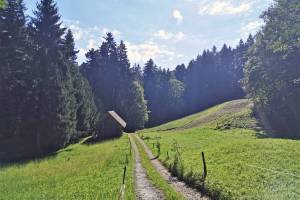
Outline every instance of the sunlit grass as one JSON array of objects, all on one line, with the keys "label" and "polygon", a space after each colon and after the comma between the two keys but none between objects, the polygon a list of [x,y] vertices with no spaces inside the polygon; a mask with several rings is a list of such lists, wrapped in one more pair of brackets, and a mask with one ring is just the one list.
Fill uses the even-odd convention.
[{"label": "sunlit grass", "polygon": [[[35,200],[42,199],[90,199],[92,200],[97,199],[101,200],[106,199],[117,199],[119,190],[122,183],[123,170],[126,160],[126,156],[129,152],[129,144],[128,137],[126,136],[119,139],[89,146],[79,144],[73,145],[59,152],[54,156],[24,164],[16,164],[9,166],[0,168],[0,199],[28,200],[35,199]],[[133,159],[128,155],[129,162],[126,179],[126,199],[130,200],[135,199],[133,179]]]},{"label": "sunlit grass", "polygon": [[[189,172],[193,171],[199,181],[195,183],[200,185],[200,175],[203,169],[201,157],[201,152],[204,151],[207,163],[208,175],[204,187],[210,195],[224,199],[300,199],[300,141],[268,138],[258,138],[255,131],[251,130],[236,128],[231,128],[227,130],[215,129],[221,124],[230,121],[237,124],[241,124],[240,120],[244,120],[243,124],[252,123],[253,121],[249,114],[249,110],[245,109],[236,116],[224,116],[199,127],[184,130],[170,131],[160,131],[154,132],[164,126],[154,129],[142,131],[140,134],[151,149],[156,152],[155,144],[159,139],[162,154],[160,158],[166,165],[171,165],[174,160],[174,151],[172,151],[175,141],[179,144],[184,167],[184,176],[188,176]],[[188,122],[188,120],[194,120],[197,115],[193,115],[193,117],[169,123],[173,127],[179,127]],[[204,112],[204,114],[217,111],[222,105]],[[167,151],[169,154],[169,159],[167,159]],[[204,115],[200,113],[198,116]]]},{"label": "sunlit grass", "polygon": [[154,185],[164,193],[165,197],[169,200],[184,200],[184,197],[173,189],[160,175],[151,163],[151,162],[141,143],[136,139],[135,138],[135,142],[137,145],[141,158],[142,165],[145,169],[150,180],[153,184]]}]

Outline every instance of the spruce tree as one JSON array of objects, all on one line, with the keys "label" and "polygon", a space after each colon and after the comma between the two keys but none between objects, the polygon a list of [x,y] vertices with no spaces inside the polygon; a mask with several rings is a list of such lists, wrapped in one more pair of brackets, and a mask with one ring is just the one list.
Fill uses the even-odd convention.
[{"label": "spruce tree", "polygon": [[65,28],[62,28],[60,18],[56,4],[51,0],[41,0],[37,5],[37,10],[34,12],[35,16],[31,21],[31,34],[35,43],[35,55],[34,59],[35,75],[35,81],[36,83],[34,92],[35,98],[33,114],[34,119],[32,125],[35,129],[32,136],[34,143],[31,145],[36,148],[37,155],[57,150],[67,144],[76,130],[76,103],[72,81],[72,75],[67,60],[64,55],[64,41],[62,37],[65,32]]},{"label": "spruce tree", "polygon": [[64,50],[65,56],[68,61],[69,69],[71,76],[75,93],[76,103],[76,119],[77,121],[76,126],[78,134],[74,135],[72,139],[76,140],[80,137],[84,136],[89,133],[93,130],[98,119],[99,113],[95,104],[92,92],[88,82],[85,78],[80,71],[76,60],[78,51],[75,48],[75,44],[73,34],[70,28],[65,36],[65,38],[64,45],[65,43]]},{"label": "spruce tree", "polygon": [[75,64],[77,64],[77,55],[79,51],[75,49],[75,43],[73,34],[71,30],[72,29],[68,29],[67,34],[65,36],[64,47],[65,51],[65,55],[67,59],[71,62]]},{"label": "spruce tree", "polygon": [[118,96],[116,109],[124,118],[127,122],[127,130],[132,131],[143,128],[148,119],[146,103],[144,99],[144,91],[139,83],[134,80],[134,74],[131,73],[129,60],[127,54],[127,49],[123,41],[121,41],[117,49],[120,70],[119,71],[118,89],[117,90]]},{"label": "spruce tree", "polygon": [[31,57],[30,53],[28,36],[26,26],[26,18],[24,14],[25,7],[22,0],[8,0],[4,9],[0,9],[0,71],[0,111],[1,109],[0,118],[0,152],[2,152],[3,159],[17,159],[24,150],[22,146],[22,141],[26,135],[27,131],[26,128],[26,119],[28,119],[30,115],[26,111],[27,104],[29,101],[31,95],[32,81],[30,61]]}]

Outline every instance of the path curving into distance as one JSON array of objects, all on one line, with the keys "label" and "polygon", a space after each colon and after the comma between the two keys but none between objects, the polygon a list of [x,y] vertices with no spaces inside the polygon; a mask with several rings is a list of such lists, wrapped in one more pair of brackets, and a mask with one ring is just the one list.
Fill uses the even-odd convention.
[{"label": "path curving into distance", "polygon": [[161,191],[154,187],[150,180],[148,179],[146,170],[142,167],[140,155],[132,135],[128,134],[129,136],[133,151],[134,151],[135,159],[135,181],[136,195],[136,199],[139,200],[164,200],[166,199]]},{"label": "path curving into distance", "polygon": [[134,137],[138,140],[137,141],[141,143],[147,154],[152,163],[152,164],[159,173],[165,180],[169,184],[178,192],[182,194],[187,200],[209,200],[209,198],[203,195],[198,191],[195,189],[188,187],[184,182],[180,181],[175,177],[173,177],[170,173],[161,163],[158,159],[154,159],[154,157],[151,151],[141,138],[135,134],[134,133]]}]

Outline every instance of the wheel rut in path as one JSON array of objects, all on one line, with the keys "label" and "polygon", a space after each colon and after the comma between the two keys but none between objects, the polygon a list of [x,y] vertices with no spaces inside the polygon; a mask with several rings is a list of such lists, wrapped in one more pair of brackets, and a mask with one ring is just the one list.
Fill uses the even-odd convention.
[{"label": "wheel rut in path", "polygon": [[203,195],[198,191],[195,189],[188,187],[184,182],[180,181],[175,177],[173,177],[170,173],[161,163],[158,159],[154,159],[154,157],[151,151],[141,138],[135,134],[134,137],[141,143],[147,154],[152,163],[152,164],[155,168],[160,174],[176,191],[180,193],[188,200],[207,200],[211,199]]},{"label": "wheel rut in path", "polygon": [[134,140],[130,134],[129,135],[130,140],[135,157],[135,181],[136,195],[136,199],[139,200],[164,200],[166,199],[161,191],[154,187],[150,180],[148,179],[146,170],[142,167],[140,155]]}]

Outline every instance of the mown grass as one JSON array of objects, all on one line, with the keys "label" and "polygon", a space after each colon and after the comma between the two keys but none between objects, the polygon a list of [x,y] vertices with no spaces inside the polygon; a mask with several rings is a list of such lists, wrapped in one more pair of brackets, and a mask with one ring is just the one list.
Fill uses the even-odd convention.
[{"label": "mown grass", "polygon": [[141,143],[134,137],[133,137],[136,144],[139,152],[140,154],[142,165],[145,169],[150,180],[153,184],[154,185],[164,193],[165,197],[169,200],[184,200],[185,198],[179,193],[172,188],[160,175],[156,170],[151,163],[151,161],[148,156]]},{"label": "mown grass", "polygon": [[[171,131],[161,131],[166,125],[149,130],[142,131],[140,135],[155,153],[157,147],[151,145],[159,140],[162,154],[160,158],[166,165],[171,166],[174,164],[174,143],[177,143],[179,147],[183,164],[183,175],[185,180],[193,179],[190,181],[196,186],[201,187],[212,196],[222,199],[300,199],[300,141],[283,139],[263,138],[257,136],[257,132],[244,128],[236,128],[253,122],[249,108],[245,108],[239,113],[234,116],[230,115],[223,116],[198,127],[183,130]],[[222,108],[224,104],[187,118],[167,124],[166,126],[179,127],[191,120],[195,120],[195,117],[215,112]],[[201,154],[204,150],[206,159],[208,171],[208,175],[204,184],[200,181],[203,168],[202,163]],[[225,129],[221,128],[226,124],[230,126]],[[168,151],[169,159],[167,156]]]},{"label": "mown grass", "polygon": [[[55,156],[50,157],[22,164],[14,164],[0,168],[0,199],[6,200],[10,199],[19,200],[24,200],[55,199],[53,200],[72,199],[85,200],[89,199],[93,200],[97,199],[102,200],[106,200],[117,199],[120,187],[122,183],[123,169],[126,162],[126,156],[129,152],[130,144],[127,135],[119,139],[88,146],[81,144],[76,144],[58,152]],[[128,161],[126,181],[126,190],[125,197],[129,200],[135,199],[133,179],[133,158],[128,155]]]}]

